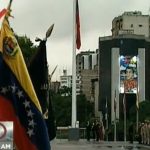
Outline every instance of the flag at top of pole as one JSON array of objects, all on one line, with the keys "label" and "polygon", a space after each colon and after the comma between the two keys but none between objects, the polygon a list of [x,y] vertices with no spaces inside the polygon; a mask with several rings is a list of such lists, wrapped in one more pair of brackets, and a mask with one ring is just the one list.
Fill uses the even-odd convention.
[{"label": "flag at top of pole", "polygon": [[7,10],[8,9],[2,9],[4,10],[0,11],[0,19],[6,14]]},{"label": "flag at top of pole", "polygon": [[79,10],[78,0],[76,0],[76,48],[79,49],[80,49],[81,44],[80,31],[80,23]]}]

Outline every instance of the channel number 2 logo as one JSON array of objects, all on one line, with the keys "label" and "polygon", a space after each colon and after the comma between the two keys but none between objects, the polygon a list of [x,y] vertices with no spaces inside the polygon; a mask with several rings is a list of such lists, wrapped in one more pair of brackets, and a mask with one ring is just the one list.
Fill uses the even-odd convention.
[{"label": "channel number 2 logo", "polygon": [[0,123],[0,140],[4,138],[5,137],[7,132],[6,128],[4,124]]}]

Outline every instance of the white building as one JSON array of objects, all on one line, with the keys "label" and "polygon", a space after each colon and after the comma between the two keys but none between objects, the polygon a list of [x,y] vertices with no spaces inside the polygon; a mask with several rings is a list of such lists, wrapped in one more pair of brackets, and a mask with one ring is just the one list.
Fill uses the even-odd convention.
[{"label": "white building", "polygon": [[97,53],[93,53],[95,54],[90,54],[89,59],[89,69],[91,69],[91,70],[95,69],[95,66],[98,65],[98,57],[97,59],[98,55]]},{"label": "white building", "polygon": [[60,88],[66,87],[71,88],[72,86],[72,76],[67,74],[67,70],[63,70],[63,74],[64,75],[60,76]]},{"label": "white building", "polygon": [[93,70],[98,63],[98,56],[97,52],[93,51],[84,51],[86,52],[82,52],[78,54],[77,53],[76,60],[76,64],[77,74],[80,74],[81,72],[81,70]]},{"label": "white building", "polygon": [[149,15],[141,15],[143,14],[139,11],[136,11],[132,12],[125,12],[120,16],[114,18],[112,22],[112,36],[114,37],[118,35],[125,34],[131,34],[140,35],[144,35],[144,36],[149,38],[150,36],[150,19]]},{"label": "white building", "polygon": [[[65,87],[72,88],[72,75],[68,75],[67,73],[67,70],[63,70],[63,74],[64,75],[60,76],[60,89],[63,89]],[[80,76],[77,76],[76,83],[76,91],[77,95],[80,94]]]},{"label": "white building", "polygon": [[76,60],[77,74],[79,75],[80,79],[80,90],[83,95],[84,93],[88,101],[95,101],[91,99],[91,79],[94,79],[98,77],[98,72],[97,68],[98,64],[98,51],[85,51],[80,53],[76,56],[76,58],[77,62]]}]

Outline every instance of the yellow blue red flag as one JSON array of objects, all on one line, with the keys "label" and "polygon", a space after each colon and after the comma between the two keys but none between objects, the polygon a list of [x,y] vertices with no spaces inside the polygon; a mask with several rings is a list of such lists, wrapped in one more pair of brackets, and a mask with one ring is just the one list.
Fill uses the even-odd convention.
[{"label": "yellow blue red flag", "polygon": [[38,99],[36,95],[30,78],[24,61],[22,53],[13,32],[9,25],[8,16],[4,18],[0,34],[0,121],[14,121],[14,142],[18,150],[50,150],[50,146],[47,129],[42,113],[40,105]]}]

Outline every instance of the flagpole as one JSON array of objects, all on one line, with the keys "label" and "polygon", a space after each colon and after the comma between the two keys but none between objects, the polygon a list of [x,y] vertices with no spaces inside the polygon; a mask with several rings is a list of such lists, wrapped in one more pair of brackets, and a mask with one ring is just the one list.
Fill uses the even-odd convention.
[{"label": "flagpole", "polygon": [[114,111],[115,115],[114,122],[114,141],[116,141],[116,112],[117,106],[116,102],[117,104],[116,99],[116,91],[115,89],[115,93],[114,106]]},{"label": "flagpole", "polygon": [[137,108],[137,112],[136,117],[137,122],[136,125],[137,123],[136,127],[136,131],[138,134],[138,127],[139,117],[139,113]]},{"label": "flagpole", "polygon": [[138,133],[138,129],[139,115],[139,89],[138,84],[137,82],[137,87],[136,100],[136,133]]},{"label": "flagpole", "polygon": [[76,33],[75,35],[76,31],[75,20],[76,4],[76,0],[73,0],[73,42],[72,57],[72,128],[75,128],[76,127],[75,123],[76,125]]},{"label": "flagpole", "polygon": [[137,89],[136,100],[136,133],[138,133],[138,129],[139,115],[139,98],[138,100],[139,96],[138,91]]},{"label": "flagpole", "polygon": [[[107,95],[106,97],[106,109],[105,107],[106,111],[106,129],[108,133],[108,107],[107,100]],[[108,142],[108,134],[107,135],[106,139]]]},{"label": "flagpole", "polygon": [[114,126],[114,141],[116,141],[116,113],[115,111],[115,115]]},{"label": "flagpole", "polygon": [[126,103],[125,94],[124,92],[123,103],[124,107],[123,105],[124,108],[124,142],[126,142]]}]

